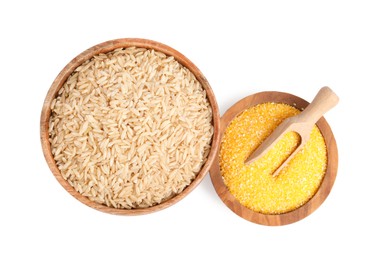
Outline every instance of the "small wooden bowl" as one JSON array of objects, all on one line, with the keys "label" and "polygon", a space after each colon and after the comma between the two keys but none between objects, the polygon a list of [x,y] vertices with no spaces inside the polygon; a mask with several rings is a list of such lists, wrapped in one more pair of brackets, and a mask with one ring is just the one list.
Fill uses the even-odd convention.
[{"label": "small wooden bowl", "polygon": [[[65,66],[53,82],[48,92],[43,105],[40,122],[40,136],[44,155],[50,169],[60,184],[74,197],[88,206],[103,212],[121,215],[138,215],[150,213],[166,208],[178,202],[191,192],[202,180],[208,171],[218,151],[219,139],[220,120],[219,109],[213,92],[208,82],[199,69],[187,58],[179,52],[168,46],[161,43],[146,39],[124,38],[109,41],[96,45],[81,53]],[[132,46],[151,49],[161,52],[174,57],[179,62],[194,74],[205,90],[213,112],[213,120],[214,132],[211,149],[206,162],[205,163],[195,179],[181,193],[170,199],[162,203],[148,208],[128,209],[115,209],[92,201],[75,190],[62,176],[56,164],[52,154],[49,139],[49,120],[51,113],[51,104],[57,95],[59,90],[74,70],[84,62],[96,55],[109,52],[118,48],[127,48]]]},{"label": "small wooden bowl", "polygon": [[[319,207],[330,193],[336,177],[338,165],[338,153],[335,139],[331,129],[323,116],[317,123],[326,143],[327,151],[327,157],[328,161],[325,175],[321,184],[318,190],[310,200],[302,206],[292,211],[281,214],[264,214],[255,212],[242,205],[229,191],[223,180],[220,170],[218,153],[215,159],[215,161],[210,170],[210,174],[212,182],[219,196],[226,205],[235,213],[246,220],[263,225],[273,226],[290,224],[300,220],[309,215]],[[261,92],[247,97],[241,100],[234,105],[225,113],[221,119],[221,123],[220,136],[221,140],[226,129],[231,121],[242,112],[247,109],[256,105],[267,102],[284,103],[288,104],[302,110],[310,103],[291,94],[280,92]]]}]

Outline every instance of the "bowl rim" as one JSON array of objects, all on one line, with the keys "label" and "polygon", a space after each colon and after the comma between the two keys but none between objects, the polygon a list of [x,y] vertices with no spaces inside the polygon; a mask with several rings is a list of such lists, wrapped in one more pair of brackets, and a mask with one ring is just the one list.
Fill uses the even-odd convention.
[{"label": "bowl rim", "polygon": [[242,205],[229,191],[223,180],[220,169],[219,162],[219,153],[224,132],[231,121],[237,116],[247,109],[256,105],[269,102],[288,104],[302,110],[310,103],[305,100],[292,94],[284,92],[272,91],[266,91],[253,94],[240,100],[227,110],[221,118],[220,139],[220,143],[214,163],[211,167],[210,172],[211,181],[218,195],[225,205],[237,215],[247,220],[258,224],[270,226],[287,225],[298,221],[306,217],[315,211],[325,200],[328,196],[332,188],[336,178],[338,166],[338,151],[335,138],[329,125],[324,117],[320,118],[316,124],[320,130],[324,138],[327,149],[327,165],[324,177],[318,189],[311,199],[298,208],[288,212],[280,214],[264,214],[256,212]]},{"label": "bowl rim", "polygon": [[[218,150],[220,135],[220,119],[219,108],[213,91],[208,81],[199,69],[186,57],[178,51],[162,43],[148,39],[134,38],[121,38],[119,39],[111,40],[97,44],[81,53],[74,58],[62,69],[53,82],[48,91],[43,104],[40,120],[40,139],[44,156],[50,170],[64,189],[75,198],[84,204],[97,210],[107,213],[119,215],[139,215],[151,213],[161,210],[173,205],[178,202],[194,190],[203,179],[211,166]],[[57,95],[59,90],[77,67],[87,60],[100,53],[106,53],[119,48],[134,47],[140,48],[153,49],[173,57],[181,64],[192,72],[205,90],[212,109],[212,121],[214,129],[210,150],[207,159],[195,178],[182,192],[174,196],[159,204],[146,208],[124,209],[118,209],[94,202],[85,196],[76,191],[62,176],[58,168],[52,155],[49,139],[49,120],[51,113],[51,104],[53,100]]]}]

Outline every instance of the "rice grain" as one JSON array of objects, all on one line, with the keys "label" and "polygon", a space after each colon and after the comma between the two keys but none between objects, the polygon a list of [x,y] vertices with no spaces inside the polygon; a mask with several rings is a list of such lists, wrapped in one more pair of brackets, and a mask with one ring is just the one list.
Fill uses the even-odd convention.
[{"label": "rice grain", "polygon": [[172,57],[167,56],[163,53],[148,49],[131,47],[126,49],[122,48],[95,56],[78,67],[66,81],[51,104],[52,111],[49,123],[49,138],[54,159],[63,177],[77,191],[91,200],[110,207],[127,209],[148,207],[161,203],[183,191],[195,178],[206,160],[209,152],[213,134],[212,111],[204,89],[193,74]]}]

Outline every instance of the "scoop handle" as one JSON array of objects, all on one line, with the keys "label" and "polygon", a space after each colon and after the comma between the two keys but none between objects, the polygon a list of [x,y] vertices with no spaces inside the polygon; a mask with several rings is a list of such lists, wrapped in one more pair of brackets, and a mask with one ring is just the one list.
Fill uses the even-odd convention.
[{"label": "scoop handle", "polygon": [[337,95],[328,87],[324,87],[319,90],[319,91],[313,100],[305,109],[300,115],[299,113],[299,119],[301,119],[309,123],[314,124],[328,111],[332,108],[338,103],[339,99]]}]

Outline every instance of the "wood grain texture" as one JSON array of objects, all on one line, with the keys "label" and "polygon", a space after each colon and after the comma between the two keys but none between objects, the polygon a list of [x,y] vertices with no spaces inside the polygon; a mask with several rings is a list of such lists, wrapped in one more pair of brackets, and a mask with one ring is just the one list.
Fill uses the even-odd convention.
[{"label": "wood grain texture", "polygon": [[[235,213],[246,220],[259,224],[271,226],[285,225],[299,221],[312,213],[323,203],[329,194],[333,186],[336,177],[338,165],[338,154],[336,142],[332,130],[323,116],[316,122],[324,138],[327,147],[328,159],[326,171],[324,178],[318,190],[312,198],[305,204],[299,208],[286,213],[273,215],[257,213],[243,206],[229,191],[223,180],[220,170],[219,161],[219,155],[216,156],[215,161],[210,170],[211,179],[216,191],[223,202]],[[221,118],[220,137],[221,139],[229,123],[237,116],[245,110],[255,105],[268,102],[285,103],[295,107],[301,110],[305,109],[309,104],[307,101],[291,94],[280,92],[261,92],[247,97],[241,100],[231,107]]]},{"label": "wood grain texture", "polygon": [[[58,75],[52,84],[46,96],[42,109],[40,121],[40,136],[43,152],[47,163],[51,171],[58,181],[72,196],[88,206],[100,211],[112,214],[123,215],[138,215],[150,213],[166,208],[176,203],[182,199],[187,195],[201,182],[211,166],[217,154],[220,136],[220,119],[219,110],[215,96],[207,80],[198,68],[187,58],[183,54],[164,44],[150,40],[133,38],[125,38],[108,41],[94,46],[84,51],[67,64]],[[49,120],[51,113],[51,104],[58,92],[72,72],[85,61],[91,58],[95,55],[108,52],[118,48],[126,48],[134,46],[150,49],[153,49],[174,57],[180,63],[191,71],[202,85],[205,90],[213,112],[213,120],[214,132],[211,149],[206,162],[205,163],[195,179],[191,183],[184,191],[172,198],[160,204],[148,208],[134,209],[116,209],[91,201],[86,197],[77,192],[62,176],[56,164],[52,154],[49,139]]]}]

